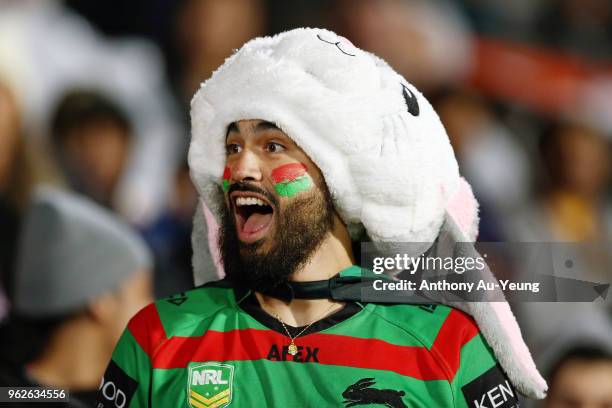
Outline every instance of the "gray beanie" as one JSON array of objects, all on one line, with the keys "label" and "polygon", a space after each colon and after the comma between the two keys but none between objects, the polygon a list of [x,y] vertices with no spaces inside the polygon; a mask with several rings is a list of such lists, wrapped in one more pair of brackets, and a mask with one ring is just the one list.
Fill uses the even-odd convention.
[{"label": "gray beanie", "polygon": [[48,317],[76,311],[98,296],[116,288],[135,272],[152,266],[151,254],[140,237],[128,226],[111,213],[89,199],[48,187],[41,187],[34,193],[21,230],[16,271],[13,309],[20,314],[35,317]]}]

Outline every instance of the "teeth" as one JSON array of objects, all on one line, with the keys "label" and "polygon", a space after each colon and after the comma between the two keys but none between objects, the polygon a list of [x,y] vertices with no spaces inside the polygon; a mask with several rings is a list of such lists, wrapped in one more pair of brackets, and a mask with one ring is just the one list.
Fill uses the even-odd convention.
[{"label": "teeth", "polygon": [[266,204],[260,199],[253,197],[237,197],[236,200],[236,206],[255,205],[264,206],[268,204]]}]

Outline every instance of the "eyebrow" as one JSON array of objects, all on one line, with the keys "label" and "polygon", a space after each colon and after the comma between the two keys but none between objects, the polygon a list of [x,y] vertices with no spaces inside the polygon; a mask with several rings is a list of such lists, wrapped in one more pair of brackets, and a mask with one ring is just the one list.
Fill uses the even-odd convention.
[{"label": "eyebrow", "polygon": [[[267,121],[260,121],[255,127],[255,131],[275,130],[279,130],[280,132],[280,129],[275,123]],[[236,122],[233,122],[228,125],[226,135],[226,140],[231,132],[239,132],[238,126],[237,126]]]},{"label": "eyebrow", "polygon": [[237,132],[239,131],[237,126],[236,123],[237,122],[233,122],[228,125],[228,126],[226,134],[226,140],[229,135],[230,132]]},{"label": "eyebrow", "polygon": [[255,130],[255,131],[272,130],[280,130],[276,124],[268,121],[261,121],[256,125]]}]

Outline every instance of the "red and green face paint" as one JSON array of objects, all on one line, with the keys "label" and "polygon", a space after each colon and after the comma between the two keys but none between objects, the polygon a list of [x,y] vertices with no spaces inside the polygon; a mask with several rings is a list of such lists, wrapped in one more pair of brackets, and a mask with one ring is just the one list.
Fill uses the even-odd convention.
[{"label": "red and green face paint", "polygon": [[231,172],[229,167],[225,167],[223,175],[222,187],[224,192],[226,192],[229,190],[230,184]]},{"label": "red and green face paint", "polygon": [[[301,192],[308,190],[312,185],[312,180],[307,173],[307,167],[301,163],[291,163],[277,167],[273,170],[271,176],[275,184],[275,190],[280,196],[287,197],[292,197]],[[224,192],[228,191],[230,186],[231,172],[230,167],[225,167],[223,175],[222,186]]]},{"label": "red and green face paint", "polygon": [[291,163],[277,167],[273,170],[271,176],[275,184],[275,190],[281,197],[291,197],[299,193],[310,189],[312,185],[312,180],[307,173],[307,167],[301,163]]}]

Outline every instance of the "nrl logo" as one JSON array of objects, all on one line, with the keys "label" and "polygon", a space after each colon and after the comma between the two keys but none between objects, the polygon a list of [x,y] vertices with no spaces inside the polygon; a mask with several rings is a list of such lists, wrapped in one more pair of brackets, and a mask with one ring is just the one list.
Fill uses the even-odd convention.
[{"label": "nrl logo", "polygon": [[206,363],[189,363],[187,395],[190,408],[221,408],[229,406],[232,400],[232,395],[234,367],[231,365],[212,362]]}]

